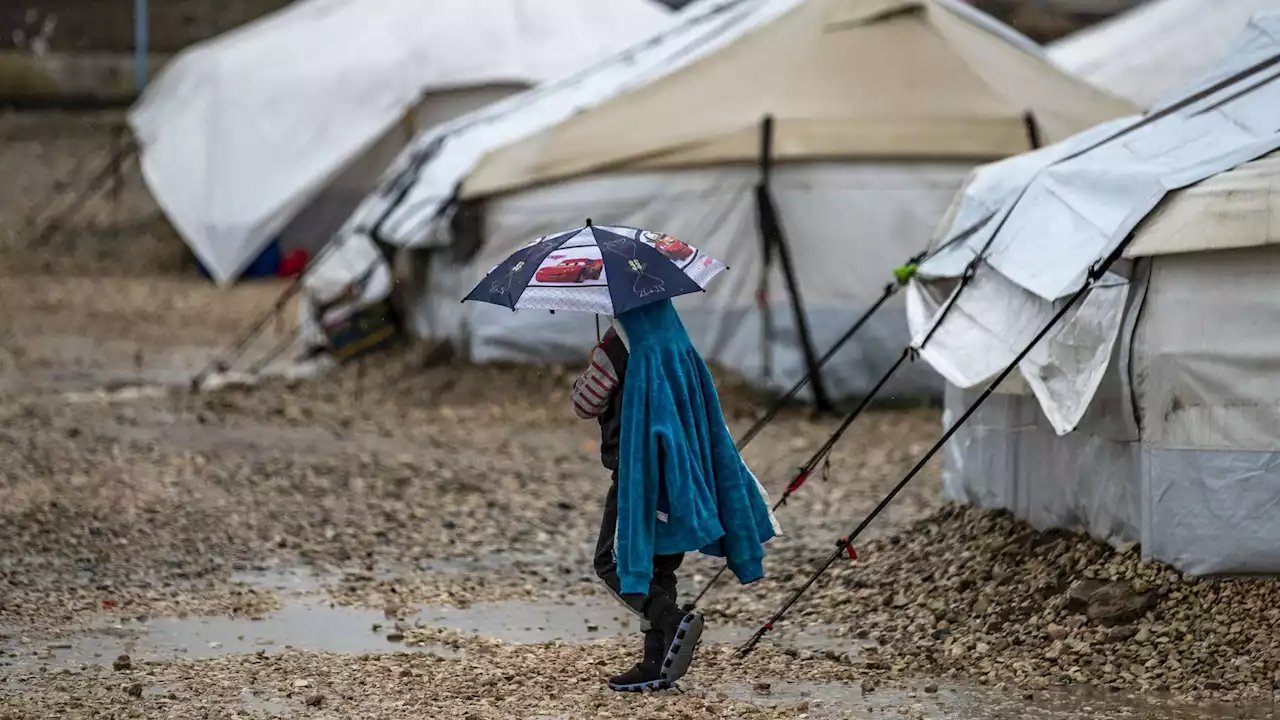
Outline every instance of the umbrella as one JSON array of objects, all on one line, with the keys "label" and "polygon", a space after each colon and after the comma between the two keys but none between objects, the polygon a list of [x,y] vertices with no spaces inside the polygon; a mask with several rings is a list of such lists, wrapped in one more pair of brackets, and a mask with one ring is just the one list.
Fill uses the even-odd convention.
[{"label": "umbrella", "polygon": [[643,305],[703,290],[708,282],[726,268],[725,264],[664,233],[619,226],[594,226],[589,219],[584,227],[535,239],[494,267],[463,300],[490,303],[515,310],[526,309],[575,311],[617,316]]}]

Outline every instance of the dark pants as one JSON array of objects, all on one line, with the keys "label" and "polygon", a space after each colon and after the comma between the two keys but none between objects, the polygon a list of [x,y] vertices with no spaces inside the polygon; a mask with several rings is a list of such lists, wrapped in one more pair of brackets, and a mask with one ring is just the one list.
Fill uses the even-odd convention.
[{"label": "dark pants", "polygon": [[683,560],[684,554],[654,556],[654,571],[648,595],[621,595],[621,586],[614,551],[617,517],[618,476],[615,470],[610,488],[607,495],[593,563],[595,572],[610,590],[613,595],[644,620],[642,629],[647,631],[651,623],[657,622],[663,615],[677,609],[677,580],[675,574]]}]

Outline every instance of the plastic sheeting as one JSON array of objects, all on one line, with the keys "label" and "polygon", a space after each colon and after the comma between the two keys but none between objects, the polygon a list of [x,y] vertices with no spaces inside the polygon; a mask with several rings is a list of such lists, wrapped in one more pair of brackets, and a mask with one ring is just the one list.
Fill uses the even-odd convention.
[{"label": "plastic sheeting", "polygon": [[[387,298],[392,290],[392,269],[374,244],[363,237],[352,237],[341,243],[330,246],[326,252],[328,261],[312,267],[305,277],[303,295],[299,303],[299,336],[304,345],[321,346],[326,342],[317,311],[317,305],[334,303],[326,311],[323,321],[327,324],[338,322],[354,314],[363,308]],[[355,273],[347,272],[353,268]]]},{"label": "plastic sheeting", "polygon": [[[581,225],[588,208],[593,221],[654,229],[680,237],[730,266],[704,293],[675,300],[697,348],[710,360],[768,388],[784,389],[804,375],[805,367],[780,265],[775,260],[769,281],[770,308],[777,336],[767,353],[762,346],[761,314],[754,300],[763,266],[753,190],[759,176],[753,167],[728,168],[601,176],[493,199],[485,204],[487,236],[478,255],[459,267],[444,253],[420,253],[409,276],[420,285],[405,290],[414,303],[410,323],[424,337],[452,339],[476,361],[579,362],[595,339],[595,321],[590,314],[515,312],[482,304],[457,302],[490,267],[533,237]],[[893,279],[892,270],[920,251],[970,167],[955,163],[824,163],[780,166],[774,170],[773,188],[818,353],[824,353],[877,298]],[[864,394],[896,358],[909,339],[900,296],[890,301],[823,370],[828,390],[837,395]],[[885,395],[940,396],[940,379],[919,362],[902,370]],[[772,354],[772,376],[764,378],[764,357]]]},{"label": "plastic sheeting", "polygon": [[[1059,311],[1066,300],[1049,302],[1012,284],[1000,274],[988,270],[978,272],[971,283],[956,295],[946,319],[935,331],[933,322],[952,295],[936,298],[915,282],[908,289],[908,318],[921,356],[951,383],[966,388],[985,384],[1011,363]],[[1079,423],[1105,373],[1121,321],[1128,290],[1128,282],[1113,273],[1102,279],[1032,350],[1017,366],[1022,379],[1039,400],[1052,426],[1063,434]]]},{"label": "plastic sheeting", "polygon": [[481,86],[530,85],[572,72],[668,25],[672,14],[651,0],[543,0],[484,0],[307,0],[181,53],[150,85],[129,118],[141,146],[143,176],[166,214],[219,284],[233,280],[271,238],[353,159],[358,157],[431,92]]},{"label": "plastic sheeting", "polygon": [[[1280,148],[1280,13],[1256,16],[1229,54],[1195,82],[1161,102],[1159,108],[1175,108],[1160,117],[1123,119],[1088,130],[1058,145],[980,169],[960,198],[945,239],[937,254],[922,263],[912,289],[908,317],[915,341],[934,333],[921,354],[953,384],[970,389],[1002,368],[1053,314],[1057,303],[1081,287],[1095,264],[1112,253],[1168,193],[1234,168]],[[1124,298],[1113,278],[1095,286],[1019,369],[1059,435],[1075,427],[1106,369]],[[975,277],[946,316],[942,294],[973,266]]]}]

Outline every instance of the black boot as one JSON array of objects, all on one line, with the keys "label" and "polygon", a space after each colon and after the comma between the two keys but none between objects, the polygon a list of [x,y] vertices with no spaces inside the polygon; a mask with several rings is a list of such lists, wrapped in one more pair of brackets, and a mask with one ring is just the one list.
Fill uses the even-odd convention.
[{"label": "black boot", "polygon": [[661,668],[661,679],[673,685],[687,673],[704,627],[703,617],[698,613],[685,611],[673,605],[660,619],[657,624],[662,630],[666,645]]},{"label": "black boot", "polygon": [[661,629],[656,626],[645,632],[644,656],[642,661],[626,672],[608,679],[608,685],[612,690],[627,692],[641,692],[645,690],[658,690],[670,688],[673,684],[662,678],[662,666],[668,647],[665,635]]}]

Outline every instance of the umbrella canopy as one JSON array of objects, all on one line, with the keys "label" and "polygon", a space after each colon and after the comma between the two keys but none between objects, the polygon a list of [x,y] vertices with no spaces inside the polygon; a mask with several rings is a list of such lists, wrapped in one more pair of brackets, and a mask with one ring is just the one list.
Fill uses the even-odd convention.
[{"label": "umbrella canopy", "polygon": [[619,226],[593,226],[588,219],[587,225],[567,232],[536,238],[493,268],[464,299],[511,308],[588,312],[615,316],[650,303],[704,290],[708,282],[726,268],[723,263],[664,233]]}]

